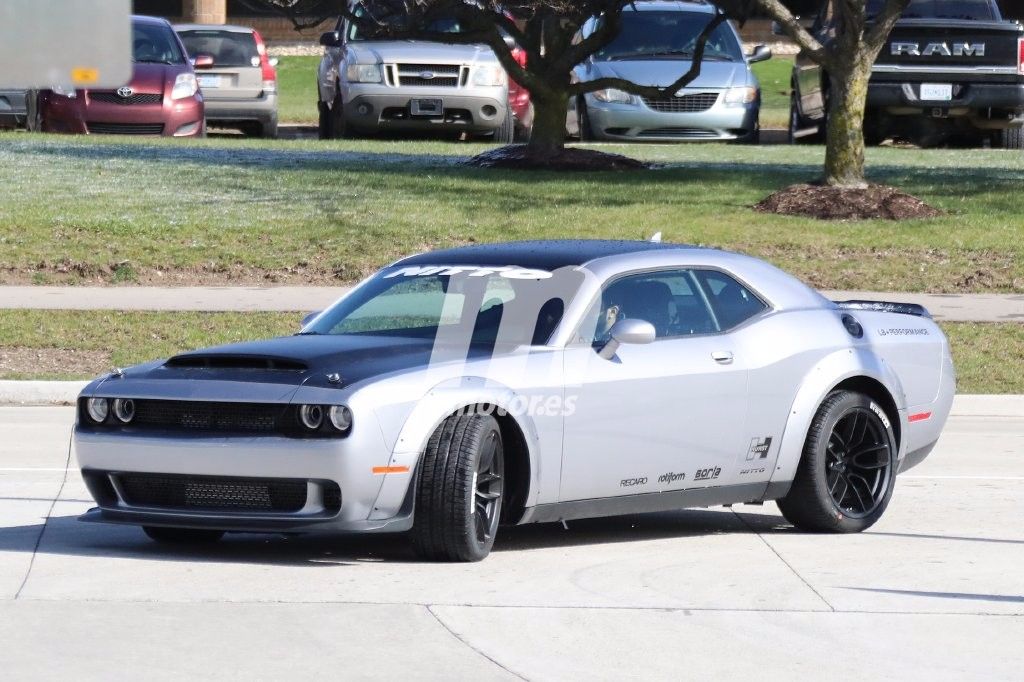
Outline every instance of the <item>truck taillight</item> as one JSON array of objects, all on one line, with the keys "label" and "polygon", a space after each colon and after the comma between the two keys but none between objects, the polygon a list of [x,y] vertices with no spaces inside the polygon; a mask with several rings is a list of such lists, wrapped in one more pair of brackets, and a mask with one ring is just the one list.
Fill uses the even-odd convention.
[{"label": "truck taillight", "polygon": [[1018,41],[1018,73],[1024,76],[1024,38],[1020,38]]},{"label": "truck taillight", "polygon": [[[264,90],[272,90],[276,89],[276,69],[270,64],[265,44],[261,36],[257,31],[252,31],[256,45],[262,71],[262,78],[264,82]],[[268,87],[268,82],[275,83],[270,87]]]}]

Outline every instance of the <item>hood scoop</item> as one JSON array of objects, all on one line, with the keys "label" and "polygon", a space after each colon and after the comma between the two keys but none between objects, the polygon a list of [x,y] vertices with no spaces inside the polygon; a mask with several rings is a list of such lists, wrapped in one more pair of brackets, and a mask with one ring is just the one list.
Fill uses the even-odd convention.
[{"label": "hood scoop", "polygon": [[202,369],[215,370],[219,369],[238,370],[251,370],[305,372],[309,369],[306,363],[291,359],[265,356],[244,355],[208,354],[186,354],[172,357],[164,363],[164,367],[178,369]]}]

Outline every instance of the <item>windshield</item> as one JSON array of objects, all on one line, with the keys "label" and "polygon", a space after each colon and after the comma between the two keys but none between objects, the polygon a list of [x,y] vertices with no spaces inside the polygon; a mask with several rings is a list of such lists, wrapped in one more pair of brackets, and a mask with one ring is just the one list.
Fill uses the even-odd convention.
[{"label": "windshield", "polygon": [[249,66],[258,67],[261,63],[255,39],[252,33],[244,32],[216,30],[188,30],[178,32],[189,55],[207,54],[213,56],[215,66],[234,67]]},{"label": "windshield", "polygon": [[[376,29],[372,27],[360,25],[354,22],[349,22],[348,41],[353,42],[388,39],[384,29]],[[460,23],[457,19],[452,18],[448,19],[439,19],[432,22],[427,26],[427,31],[435,33],[459,33],[463,31]],[[405,28],[403,18],[398,16],[392,16],[387,21],[387,25],[396,30]],[[355,13],[357,17],[365,16],[365,9],[359,8]]]},{"label": "windshield", "polygon": [[469,338],[471,344],[534,345],[544,344],[560,321],[564,310],[563,301],[571,297],[581,277],[555,278],[549,272],[512,267],[470,266],[442,266],[393,267],[383,271],[326,312],[304,330],[302,334],[355,335],[379,335],[431,341],[442,339],[459,343]]},{"label": "windshield", "polygon": [[[912,0],[901,16],[905,19],[924,19],[931,18],[988,21],[999,19],[993,4],[988,0]],[[887,0],[868,0],[867,12],[869,17],[875,16],[883,10]]]},{"label": "windshield", "polygon": [[132,28],[133,32],[133,61],[145,63],[156,63],[179,64],[184,63],[185,59],[174,33],[170,27],[159,24],[151,24],[135,23]]},{"label": "windshield", "polygon": [[[610,43],[595,54],[596,60],[692,59],[698,38],[713,16],[706,13],[671,11],[633,11],[623,13],[621,31]],[[743,61],[742,49],[732,29],[725,23],[716,28],[710,37],[705,48],[704,59],[723,61]]]}]

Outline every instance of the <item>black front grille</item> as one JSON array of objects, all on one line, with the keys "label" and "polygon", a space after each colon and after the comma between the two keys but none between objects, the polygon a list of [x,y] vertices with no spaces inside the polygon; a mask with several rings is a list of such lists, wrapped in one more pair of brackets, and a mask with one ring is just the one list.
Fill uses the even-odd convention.
[{"label": "black front grille", "polygon": [[694,113],[706,111],[715,105],[719,97],[719,93],[696,93],[664,99],[643,99],[644,103],[653,110],[665,113]]},{"label": "black front grille", "polygon": [[132,422],[132,426],[201,431],[242,432],[272,432],[280,429],[286,422],[288,406],[276,404],[153,400],[135,400],[135,417]]},{"label": "black front grille", "polygon": [[102,123],[92,122],[87,123],[88,131],[93,134],[116,134],[139,135],[162,135],[164,128],[163,123],[151,124]]},{"label": "black front grille", "polygon": [[458,79],[455,77],[439,77],[428,79],[414,76],[400,75],[400,85],[405,86],[415,86],[438,87],[453,88],[458,86]]},{"label": "black front grille", "polygon": [[[249,511],[291,513],[299,511],[305,506],[307,497],[307,480],[301,479],[240,478],[173,475],[169,474],[127,473],[116,475],[124,502],[131,506],[182,510]],[[340,494],[335,496],[340,505]]]},{"label": "black front grille", "polygon": [[163,102],[163,95],[159,94],[137,93],[124,98],[113,92],[91,92],[89,95],[90,100],[97,102],[111,103],[122,105],[159,104]]}]

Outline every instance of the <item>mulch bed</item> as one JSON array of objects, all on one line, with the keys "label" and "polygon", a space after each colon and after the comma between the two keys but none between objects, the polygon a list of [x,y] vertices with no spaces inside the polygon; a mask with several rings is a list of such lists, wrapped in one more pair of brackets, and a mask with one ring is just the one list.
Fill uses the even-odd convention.
[{"label": "mulch bed", "polygon": [[624,171],[649,169],[653,165],[620,155],[602,152],[590,149],[565,148],[555,155],[538,155],[530,153],[526,145],[510,145],[476,155],[467,161],[466,165],[474,167],[525,170],[571,171]]},{"label": "mulch bed", "polygon": [[754,207],[757,211],[774,214],[804,216],[824,220],[862,220],[871,219],[900,220],[940,217],[942,212],[926,204],[919,199],[888,186],[873,184],[863,188],[849,188],[807,184],[799,184],[790,186],[764,199]]}]

